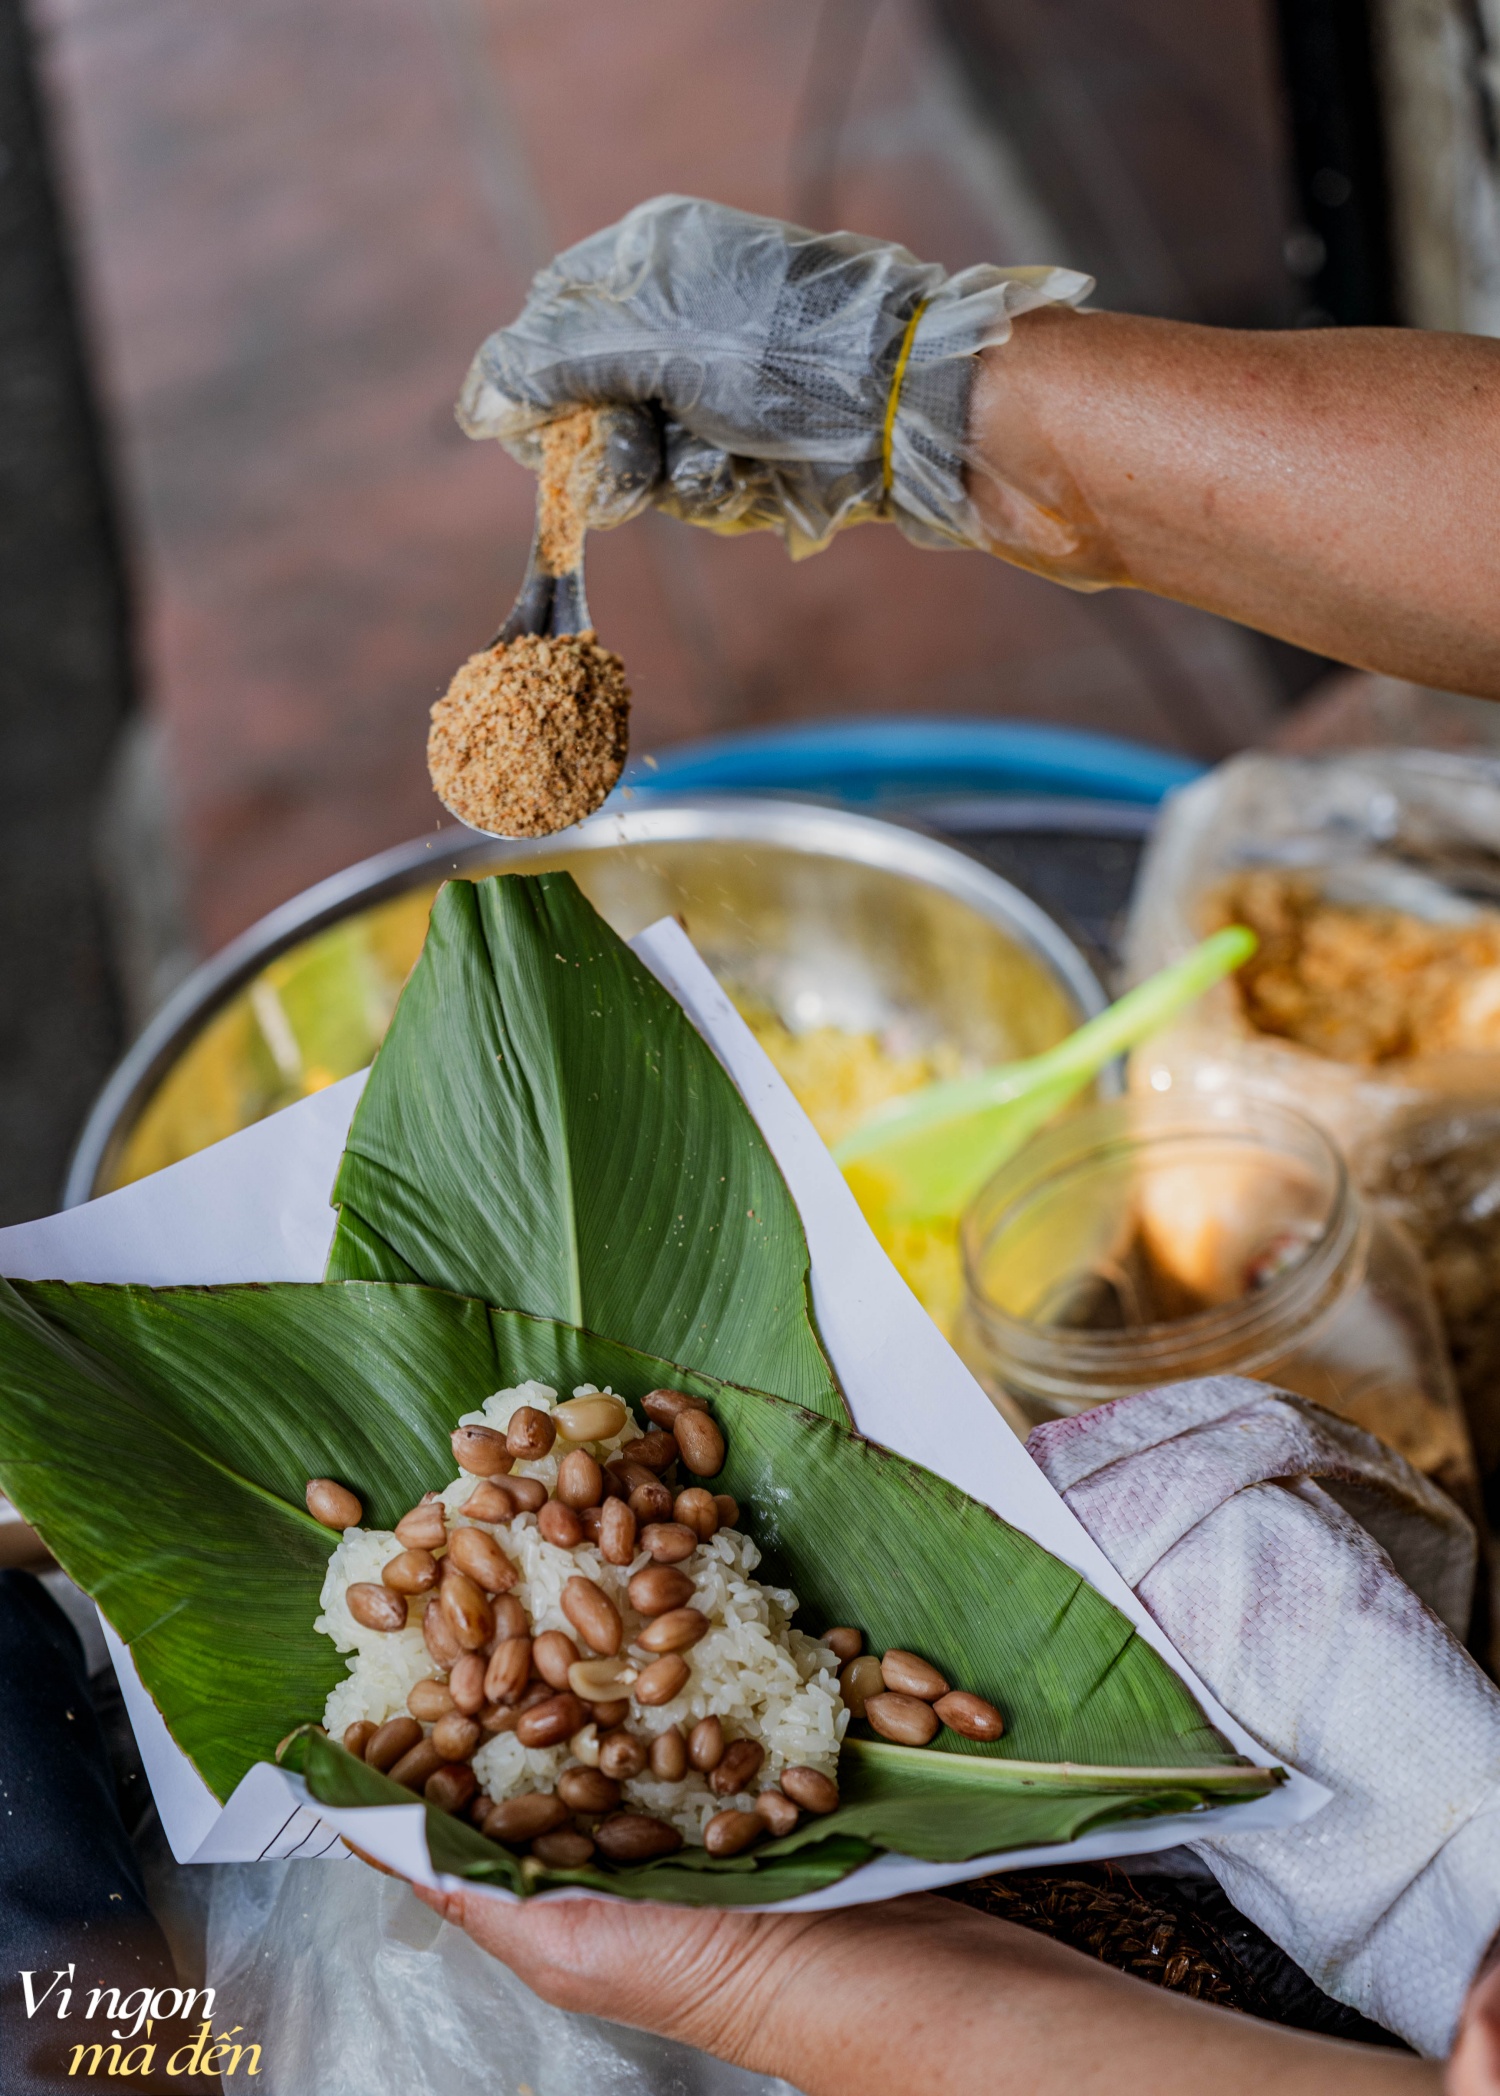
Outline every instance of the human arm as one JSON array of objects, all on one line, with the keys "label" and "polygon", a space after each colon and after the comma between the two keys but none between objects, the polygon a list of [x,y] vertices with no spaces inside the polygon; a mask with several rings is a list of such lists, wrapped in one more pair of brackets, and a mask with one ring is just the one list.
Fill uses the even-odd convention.
[{"label": "human arm", "polygon": [[796,1917],[755,1916],[582,1900],[517,1905],[476,1894],[433,1895],[422,1896],[554,2005],[655,2031],[762,2074],[781,2076],[808,2096],[904,2096],[929,2087],[960,2096],[1262,2096],[1438,2096],[1440,2069],[1410,2057],[1292,2032],[1161,1992],[1025,1930],[934,1896]]}]

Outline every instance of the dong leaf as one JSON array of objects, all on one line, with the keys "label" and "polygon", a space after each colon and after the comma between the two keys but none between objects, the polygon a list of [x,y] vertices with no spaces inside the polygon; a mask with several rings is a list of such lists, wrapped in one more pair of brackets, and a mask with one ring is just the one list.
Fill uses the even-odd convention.
[{"label": "dong leaf", "polygon": [[[745,1857],[715,1861],[696,1851],[631,1871],[592,1867],[567,1879],[655,1897],[718,1904],[771,1901],[838,1878],[883,1847],[944,1860],[1071,1838],[1088,1826],[1261,1792],[1269,1779],[1237,1762],[1178,1680],[1121,1615],[1054,1557],[951,1486],[800,1405],[690,1372],[589,1332],[421,1286],[375,1283],[161,1290],[49,1283],[0,1285],[0,1484],[117,1628],[174,1736],[220,1799],[296,1725],[317,1719],[346,1662],[312,1626],[333,1538],[301,1509],[309,1475],[341,1476],[362,1496],[369,1525],[388,1527],[422,1493],[451,1476],[450,1428],[492,1391],[534,1377],[563,1392],[586,1380],[635,1400],[664,1381],[706,1398],[729,1444],[723,1480],[769,1560],[762,1573],[798,1591],[804,1627],[857,1622],[874,1650],[910,1645],[1006,1711],[1006,1737],[984,1748],[942,1733],[943,1753],[914,1753],[868,1741],[845,1750],[839,1811]],[[539,1882],[472,1831],[429,1814],[431,1851],[444,1867],[524,1888]],[[325,1743],[308,1751],[308,1782],[327,1803],[385,1802],[381,1778]]]},{"label": "dong leaf", "polygon": [[333,1196],[341,1214],[328,1266],[329,1279],[419,1280],[491,1303],[580,1326],[843,1419],[847,1415],[810,1319],[807,1248],[797,1212],[761,1134],[726,1074],[676,1003],[584,899],[568,874],[452,882],[439,893],[422,956],[403,994],[354,1118]]}]

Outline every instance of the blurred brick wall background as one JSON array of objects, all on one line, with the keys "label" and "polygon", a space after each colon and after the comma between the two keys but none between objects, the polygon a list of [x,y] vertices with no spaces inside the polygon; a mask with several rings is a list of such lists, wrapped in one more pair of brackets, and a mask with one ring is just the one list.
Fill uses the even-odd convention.
[{"label": "blurred brick wall background", "polygon": [[[425,712],[458,659],[487,638],[520,577],[530,532],[531,483],[498,449],[461,438],[450,405],[477,340],[516,309],[531,271],[554,250],[664,188],[891,235],[938,261],[1061,259],[1097,270],[1100,302],[1270,325],[1292,319],[1273,40],[1260,0],[1226,0],[1205,15],[1179,0],[944,0],[631,0],[234,0],[35,0],[133,547],[147,711],[124,770],[116,868],[130,954],[138,1013],[182,966],[312,880],[439,820],[422,764]],[[1309,668],[1210,617],[1123,593],[1079,598],[981,557],[924,555],[887,530],[863,529],[795,568],[772,540],[722,542],[651,516],[590,545],[590,599],[603,634],[627,656],[637,693],[636,748],[787,717],[916,710],[1037,718],[1116,731],[1213,756],[1258,737]],[[170,924],[170,881],[145,864],[164,839],[177,856],[181,923]]]}]

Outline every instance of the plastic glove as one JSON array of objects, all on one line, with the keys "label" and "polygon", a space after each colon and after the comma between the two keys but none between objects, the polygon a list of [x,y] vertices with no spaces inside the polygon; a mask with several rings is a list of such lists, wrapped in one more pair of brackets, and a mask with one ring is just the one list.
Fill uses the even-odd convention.
[{"label": "plastic glove", "polygon": [[1448,2052],[1468,1985],[1500,1924],[1500,1693],[1458,1643],[1473,1593],[1476,1553],[1473,1528],[1447,1497],[1379,1441],[1303,1399],[1226,1376],[1142,1393],[1032,1431],[1027,1450],[1206,1684],[1258,1740],[1331,1790],[1332,1801],[1307,1822],[1278,1831],[1219,1836],[1192,1845],[1232,1901],[1331,1994],[1435,2057]]},{"label": "plastic glove", "polygon": [[[665,195],[561,254],[536,277],[519,318],[480,346],[460,399],[458,417],[469,436],[498,438],[524,465],[537,467],[539,426],[577,404],[635,409],[635,423],[612,416],[607,465],[592,502],[592,525],[616,524],[648,503],[720,532],[774,529],[796,558],[820,550],[841,527],[887,517],[920,545],[990,548],[964,486],[969,398],[977,351],[1008,339],[1014,317],[1042,305],[1080,302],[1093,280],[1065,269],[972,267],[953,277],[893,244],[848,233],[820,235],[703,200]],[[1018,499],[1018,544],[1045,552],[1056,539],[1056,520]]]}]

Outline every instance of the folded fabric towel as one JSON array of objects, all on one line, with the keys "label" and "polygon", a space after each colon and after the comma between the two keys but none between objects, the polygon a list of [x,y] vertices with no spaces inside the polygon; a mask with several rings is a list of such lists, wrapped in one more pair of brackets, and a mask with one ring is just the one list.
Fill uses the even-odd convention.
[{"label": "folded fabric towel", "polygon": [[1227,1376],[1142,1393],[1032,1431],[1028,1451],[1207,1685],[1268,1749],[1329,1787],[1334,1800],[1310,1821],[1279,1831],[1206,1840],[1194,1846],[1234,1902],[1330,1993],[1434,2057],[1448,2053],[1468,1985],[1500,1923],[1500,1694],[1459,1643],[1473,1595],[1477,1545],[1471,1525],[1447,1497],[1380,1442],[1303,1399]]}]

